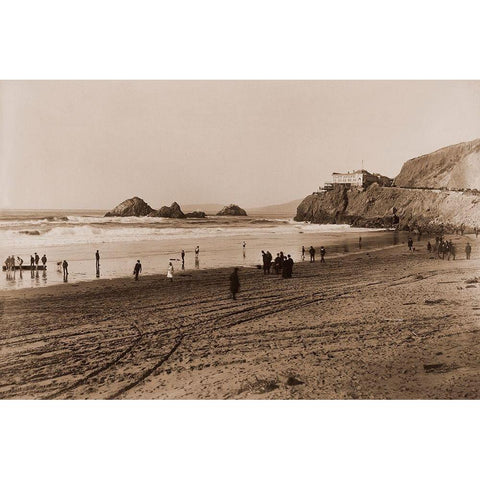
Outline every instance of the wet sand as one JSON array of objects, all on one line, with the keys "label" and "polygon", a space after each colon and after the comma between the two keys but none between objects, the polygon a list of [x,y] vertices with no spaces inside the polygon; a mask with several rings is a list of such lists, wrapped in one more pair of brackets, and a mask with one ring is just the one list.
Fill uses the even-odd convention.
[{"label": "wet sand", "polygon": [[132,277],[1,292],[0,353],[0,398],[71,399],[347,399],[355,398],[396,399],[480,398],[480,283],[476,283],[480,265],[480,240],[470,239],[473,247],[472,260],[465,260],[464,243],[468,237],[454,237],[458,252],[456,261],[439,260],[425,250],[426,240],[416,244],[417,251],[410,254],[404,244],[369,252],[361,251],[315,263],[295,263],[293,279],[284,279],[274,274],[265,277],[261,270],[240,268],[241,291],[236,302],[230,299],[228,279],[231,269],[201,270],[176,273],[173,283],[167,282],[164,275],[144,276],[136,283]]}]

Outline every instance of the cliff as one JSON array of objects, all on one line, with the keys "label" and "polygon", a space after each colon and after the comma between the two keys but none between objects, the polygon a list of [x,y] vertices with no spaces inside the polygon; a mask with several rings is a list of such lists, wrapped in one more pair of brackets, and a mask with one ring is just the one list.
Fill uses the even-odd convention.
[{"label": "cliff", "polygon": [[138,197],[134,197],[124,201],[118,205],[112,210],[106,213],[104,217],[113,217],[117,216],[121,217],[132,216],[145,216],[151,213],[153,210],[145,201]]},{"label": "cliff", "polygon": [[247,214],[245,210],[241,208],[237,205],[232,204],[228,206],[225,206],[222,210],[217,213],[217,216],[247,216]]},{"label": "cliff", "polygon": [[405,162],[399,174],[394,181],[395,186],[404,187],[427,188],[470,189],[480,189],[480,138],[472,141],[458,144],[446,147],[429,154],[414,158]]},{"label": "cliff", "polygon": [[457,228],[464,224],[468,229],[480,224],[480,195],[471,192],[449,191],[439,191],[390,187],[381,187],[377,184],[373,184],[365,191],[354,189],[350,190],[339,186],[331,191],[307,196],[297,208],[296,221],[309,221],[315,223],[339,223],[362,227],[388,227],[396,226],[397,219],[399,229],[415,229],[435,231]]}]

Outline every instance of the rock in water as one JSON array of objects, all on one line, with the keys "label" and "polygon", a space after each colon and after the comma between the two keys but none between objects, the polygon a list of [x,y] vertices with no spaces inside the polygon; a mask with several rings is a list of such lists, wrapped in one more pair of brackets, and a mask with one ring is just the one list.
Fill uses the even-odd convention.
[{"label": "rock in water", "polygon": [[196,211],[189,213],[185,214],[186,218],[205,218],[206,216],[205,212],[201,211]]},{"label": "rock in water", "polygon": [[138,197],[134,197],[124,201],[118,205],[112,210],[106,213],[104,217],[114,217],[141,216],[145,216],[151,213],[153,210],[144,200]]},{"label": "rock in water", "polygon": [[247,216],[247,214],[245,210],[234,204],[230,204],[232,205],[226,206],[225,206],[222,210],[215,215],[219,216]]},{"label": "rock in water", "polygon": [[166,206],[161,207],[158,211],[152,211],[148,216],[152,217],[177,218],[182,219],[187,217],[185,215],[178,204],[174,201],[170,207]]}]

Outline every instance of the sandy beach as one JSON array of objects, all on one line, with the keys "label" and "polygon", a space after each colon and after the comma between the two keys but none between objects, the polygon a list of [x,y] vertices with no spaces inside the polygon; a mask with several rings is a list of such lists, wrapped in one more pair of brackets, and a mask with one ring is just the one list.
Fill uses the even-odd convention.
[{"label": "sandy beach", "polygon": [[[265,277],[260,269],[240,268],[241,291],[236,302],[230,298],[228,280],[231,269],[202,270],[176,273],[172,284],[162,275],[144,276],[137,282],[130,278],[86,282],[1,292],[2,321],[0,325],[0,399],[412,399],[480,398],[480,303],[476,280],[480,266],[479,241],[466,237],[453,237],[458,252],[456,261],[439,260],[425,250],[426,239],[416,244],[417,250],[412,254],[404,244],[368,252],[362,250],[328,260],[324,263],[295,263],[293,279],[284,279],[274,274]],[[473,245],[472,260],[465,260],[464,245],[467,238]]]}]

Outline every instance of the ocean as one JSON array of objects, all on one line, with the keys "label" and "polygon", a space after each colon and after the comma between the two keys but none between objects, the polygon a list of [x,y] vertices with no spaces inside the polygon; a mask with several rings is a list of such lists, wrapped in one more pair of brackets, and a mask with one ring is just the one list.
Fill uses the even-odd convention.
[{"label": "ocean", "polygon": [[[362,236],[362,249],[370,249],[405,241],[404,234],[372,229],[351,228],[347,225],[320,225],[296,222],[283,215],[260,215],[244,217],[223,217],[209,216],[204,219],[178,219],[135,217],[103,217],[104,211],[2,210],[0,214],[0,257],[3,262],[10,255],[22,257],[24,264],[30,264],[30,255],[37,253],[41,258],[44,254],[48,257],[47,271],[4,273],[0,279],[0,289],[40,287],[53,284],[63,283],[63,275],[57,263],[67,259],[69,266],[68,283],[96,279],[95,253],[98,248],[100,255],[100,278],[114,278],[132,275],[134,265],[137,259],[141,260],[144,274],[166,273],[169,261],[173,263],[176,274],[181,270],[180,252],[185,249],[185,270],[233,266],[256,267],[261,261],[261,250],[270,251],[274,257],[281,251],[292,256],[295,262],[301,261],[301,249],[303,244],[307,250],[312,244],[317,250],[323,244],[327,250],[327,257],[339,255],[358,250],[358,238]],[[201,249],[197,262],[194,252],[196,245]],[[245,251],[242,245],[246,241]]]}]

